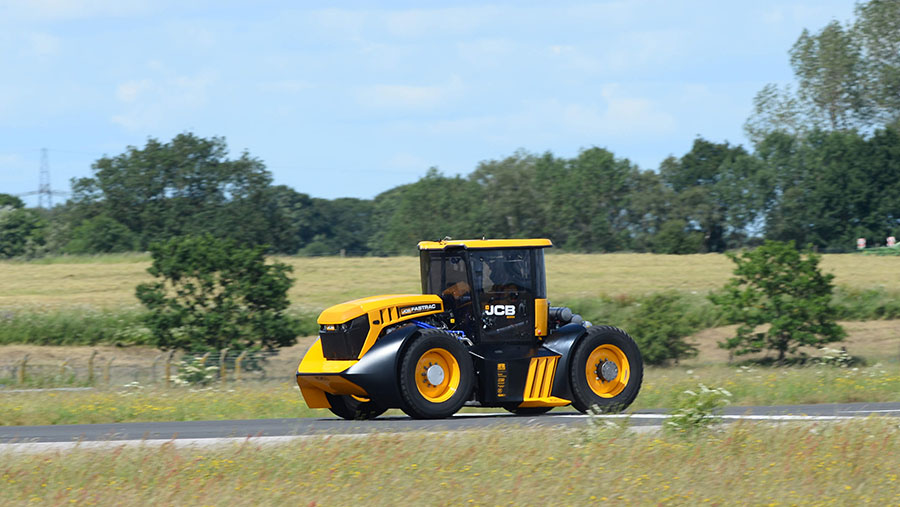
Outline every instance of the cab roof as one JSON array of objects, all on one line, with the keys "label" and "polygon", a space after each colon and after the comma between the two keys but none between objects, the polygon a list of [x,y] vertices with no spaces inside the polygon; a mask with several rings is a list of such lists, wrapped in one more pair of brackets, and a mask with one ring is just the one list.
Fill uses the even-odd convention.
[{"label": "cab roof", "polygon": [[537,248],[552,247],[552,242],[548,239],[491,239],[469,240],[453,240],[448,239],[439,241],[423,241],[418,243],[419,250],[442,250],[449,247],[460,247],[468,249],[518,248]]}]

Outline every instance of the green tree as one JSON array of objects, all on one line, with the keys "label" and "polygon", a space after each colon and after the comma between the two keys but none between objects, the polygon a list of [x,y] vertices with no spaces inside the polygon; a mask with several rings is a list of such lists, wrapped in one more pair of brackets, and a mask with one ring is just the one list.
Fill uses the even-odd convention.
[{"label": "green tree", "polygon": [[287,293],[293,282],[288,276],[292,267],[279,263],[266,263],[263,246],[246,247],[228,239],[218,239],[208,235],[176,238],[151,245],[152,264],[148,271],[156,280],[136,286],[136,296],[149,311],[146,321],[161,348],[197,351],[223,349],[239,350],[260,347],[271,348],[293,345],[296,341],[299,322],[285,312],[289,305]]},{"label": "green tree", "polygon": [[629,247],[631,242],[628,211],[631,197],[640,175],[638,168],[627,159],[618,158],[611,152],[605,149],[595,147],[581,151],[574,159],[560,159],[547,154],[536,163],[536,186],[545,195],[537,204],[544,212],[545,230],[554,241],[564,248],[583,251],[614,251]]},{"label": "green tree", "polygon": [[361,256],[368,254],[370,250],[369,243],[373,237],[373,213],[375,206],[374,201],[351,198],[340,198],[331,200],[315,198],[312,202],[316,219],[315,234],[299,253],[307,255],[337,255],[343,249],[346,255]]},{"label": "green tree", "polygon": [[[689,225],[685,239],[691,238],[693,230],[701,233],[704,241],[704,252],[721,252],[727,249],[742,246],[748,234],[747,228],[761,216],[764,200],[764,193],[760,184],[763,165],[740,146],[733,146],[728,143],[714,143],[698,137],[689,152],[679,158],[670,157],[661,163],[660,172],[663,180],[677,195],[670,210],[670,220],[680,220]],[[670,235],[674,232],[674,225],[670,221],[666,233]]]},{"label": "green tree", "polygon": [[482,222],[484,215],[484,201],[482,187],[477,183],[458,176],[448,178],[435,168],[431,168],[424,177],[414,183],[397,187],[378,195],[375,199],[372,221],[379,229],[378,234],[372,236],[369,245],[376,254],[414,253],[417,242],[424,240],[438,240],[448,236],[455,238],[471,238],[489,234]]},{"label": "green tree", "polygon": [[15,209],[21,209],[25,207],[24,203],[19,197],[12,195],[8,194],[0,193],[0,208],[9,207]]},{"label": "green tree", "polygon": [[845,130],[865,125],[869,114],[864,100],[863,83],[863,63],[858,42],[851,31],[846,30],[836,21],[832,21],[818,33],[814,35],[804,30],[790,51],[791,63],[799,83],[799,97],[811,107],[808,116],[820,125],[824,124],[831,130]]},{"label": "green tree", "polygon": [[689,308],[683,297],[679,294],[672,292],[663,292],[654,294],[641,301],[641,305],[638,310],[629,320],[627,328],[638,344],[643,359],[646,363],[660,365],[672,360],[677,364],[682,359],[697,356],[698,348],[685,339],[698,329],[688,318]]},{"label": "green tree", "polygon": [[256,244],[265,242],[270,225],[262,205],[265,193],[272,180],[262,162],[245,152],[237,159],[229,159],[225,138],[215,137],[206,140],[189,133],[176,135],[169,144],[150,138],[143,148],[129,147],[126,152],[114,157],[103,157],[92,164],[93,176],[73,181],[73,202],[92,213],[87,218],[102,214],[116,219],[139,237],[140,247],[145,248],[152,242],[182,235],[209,233]]},{"label": "green tree", "polygon": [[863,84],[875,118],[885,124],[897,124],[900,120],[900,3],[896,0],[871,0],[867,2],[861,2],[856,5],[857,20],[854,26],[854,34],[862,49],[863,61]]},{"label": "green tree", "polygon": [[42,252],[44,247],[47,222],[34,210],[24,208],[24,203],[18,198],[4,194],[0,194],[0,201],[6,204],[0,204],[0,258],[8,258],[26,256],[35,256]]},{"label": "green tree", "polygon": [[796,79],[795,85],[782,87],[771,84],[765,86],[754,99],[754,111],[745,123],[745,130],[754,143],[760,143],[769,133],[803,134],[818,129],[829,131],[865,130],[891,125],[900,126],[900,3],[896,0],[871,0],[856,4],[856,20],[846,25],[833,21],[815,33],[804,29],[790,51],[790,60]]},{"label": "green tree", "polygon": [[886,236],[900,233],[900,211],[896,197],[900,188],[900,133],[893,128],[878,129],[868,138],[854,132],[830,132],[814,130],[803,136],[790,136],[779,133],[770,134],[757,148],[757,154],[765,169],[768,190],[765,201],[766,237],[775,240],[793,240],[802,244],[810,243],[817,247],[843,251],[853,248],[857,237],[864,237],[873,245],[882,242]]},{"label": "green tree", "polygon": [[128,228],[111,218],[102,215],[85,221],[71,232],[71,239],[64,249],[65,253],[79,254],[125,252],[135,250],[137,238]]},{"label": "green tree", "polygon": [[[768,240],[764,245],[740,255],[727,254],[735,263],[734,277],[725,286],[721,292],[710,295],[711,301],[722,308],[723,315],[731,322],[740,324],[734,337],[718,344],[722,347],[734,351],[739,355],[767,350],[776,351],[781,362],[788,353],[794,353],[801,346],[818,346],[844,339],[845,333],[836,322],[835,309],[830,305],[833,287],[831,274],[823,274],[818,267],[821,257],[809,251],[799,252],[792,242],[780,242]],[[760,326],[770,325],[765,331]]]},{"label": "green tree", "polygon": [[481,223],[485,229],[484,234],[507,238],[540,236],[545,230],[543,209],[538,205],[542,200],[542,188],[537,184],[536,157],[520,150],[511,156],[499,161],[495,160],[481,162],[468,179],[481,185],[485,197],[484,212]]}]

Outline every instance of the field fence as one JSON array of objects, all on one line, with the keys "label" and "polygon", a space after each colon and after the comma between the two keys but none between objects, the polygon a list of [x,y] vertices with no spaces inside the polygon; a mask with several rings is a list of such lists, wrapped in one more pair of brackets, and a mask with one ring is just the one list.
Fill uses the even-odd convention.
[{"label": "field fence", "polygon": [[61,385],[84,386],[112,386],[132,383],[166,385],[170,386],[235,382],[277,380],[292,381],[299,358],[281,356],[276,352],[232,352],[227,350],[216,353],[193,354],[187,353],[161,353],[151,358],[118,357],[114,354],[100,354],[96,352],[87,357],[60,360],[35,357],[28,355],[0,358],[0,387]]}]

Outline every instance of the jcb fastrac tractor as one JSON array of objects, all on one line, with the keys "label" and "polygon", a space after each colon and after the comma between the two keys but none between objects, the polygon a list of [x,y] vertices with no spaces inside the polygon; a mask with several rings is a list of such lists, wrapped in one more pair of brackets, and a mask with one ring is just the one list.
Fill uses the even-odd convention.
[{"label": "jcb fastrac tractor", "polygon": [[566,308],[550,307],[547,301],[543,249],[552,246],[548,239],[447,241],[419,243],[423,294],[374,296],[343,303],[324,310],[319,317],[320,335],[298,366],[297,381],[307,405],[313,408],[330,408],[333,413],[347,419],[375,418],[389,408],[400,408],[413,418],[444,418],[452,415],[465,405],[500,407],[518,414],[538,414],[570,404],[583,413],[592,407],[605,411],[621,411],[637,397],[643,374],[642,358],[634,341],[623,330],[608,326],[592,326]]}]

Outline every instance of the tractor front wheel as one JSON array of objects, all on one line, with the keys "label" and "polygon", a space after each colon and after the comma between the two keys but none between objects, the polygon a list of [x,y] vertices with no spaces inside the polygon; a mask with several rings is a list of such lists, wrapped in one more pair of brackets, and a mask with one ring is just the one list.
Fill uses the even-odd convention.
[{"label": "tractor front wheel", "polygon": [[594,407],[602,412],[620,412],[632,403],[640,390],[643,374],[643,362],[637,346],[631,337],[621,329],[609,326],[595,326],[589,328],[586,335],[575,348],[569,370],[569,378],[573,396],[572,403],[575,408],[584,413]]},{"label": "tractor front wheel", "polygon": [[400,389],[402,401],[402,410],[411,417],[419,419],[432,419],[449,417],[459,410],[468,399],[474,384],[474,366],[464,345],[453,335],[440,330],[426,330],[408,346],[402,357],[399,375]]},{"label": "tractor front wheel", "polygon": [[330,410],[336,415],[347,420],[360,420],[373,419],[384,413],[387,410],[371,400],[351,395],[339,395],[324,393],[331,406]]}]

